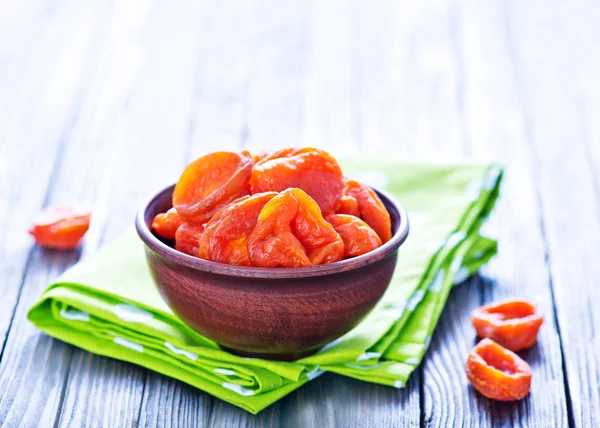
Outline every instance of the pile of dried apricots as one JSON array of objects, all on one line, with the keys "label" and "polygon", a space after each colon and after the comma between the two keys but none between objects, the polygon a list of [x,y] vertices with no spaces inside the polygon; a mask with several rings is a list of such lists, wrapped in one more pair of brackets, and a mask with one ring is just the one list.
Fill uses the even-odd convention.
[{"label": "pile of dried apricots", "polygon": [[538,331],[543,322],[543,318],[534,305],[522,300],[507,300],[486,305],[474,310],[471,315],[471,320],[478,336],[483,338],[473,349],[469,355],[465,367],[466,375],[474,388],[487,398],[503,401],[514,401],[525,397],[529,392],[532,376],[532,370],[528,363],[518,356],[514,351],[518,351],[531,347],[536,343]]},{"label": "pile of dried apricots", "polygon": [[303,267],[331,263],[370,252],[389,240],[392,234],[390,216],[383,203],[373,190],[353,180],[345,179],[337,160],[327,152],[313,148],[286,148],[269,154],[253,155],[248,152],[216,152],[201,157],[186,167],[175,187],[172,198],[173,208],[156,216],[152,224],[153,231],[163,238],[175,240],[175,249],[206,260],[233,265],[263,267]]}]

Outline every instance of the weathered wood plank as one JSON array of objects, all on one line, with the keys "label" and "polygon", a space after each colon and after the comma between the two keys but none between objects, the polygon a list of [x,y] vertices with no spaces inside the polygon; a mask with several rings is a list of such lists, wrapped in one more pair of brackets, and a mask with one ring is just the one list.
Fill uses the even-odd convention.
[{"label": "weathered wood plank", "polygon": [[406,91],[401,102],[406,103],[407,143],[408,149],[412,156],[426,160],[439,159],[450,160],[463,159],[470,149],[470,136],[462,115],[461,96],[464,74],[459,58],[461,54],[455,40],[456,27],[453,21],[454,1],[430,1],[409,7],[404,11],[401,7],[397,13],[410,15],[405,20],[408,27],[409,48],[405,65],[407,80]]},{"label": "weathered wood plank", "polygon": [[286,427],[294,426],[303,427],[321,427],[325,426],[338,427],[403,426],[410,427],[419,426],[420,422],[419,403],[419,389],[420,377],[415,372],[404,389],[398,389],[372,384],[333,374],[326,374],[304,386],[299,390],[282,400],[281,421],[281,426]]},{"label": "weathered wood plank", "polygon": [[[419,158],[454,160],[462,158],[471,151],[471,136],[463,113],[465,72],[457,37],[456,11],[454,2],[428,2],[424,7],[408,8],[406,23],[410,40],[406,65],[407,86],[404,96],[407,112],[406,146],[409,153]],[[422,367],[422,422],[428,426],[444,426],[450,424],[487,426],[491,422],[489,416],[477,407],[476,398],[467,390],[463,380],[463,360],[472,344],[471,339],[466,339],[460,328],[467,320],[464,308],[465,300],[480,302],[479,288],[468,287],[458,291],[461,297],[451,296],[445,315],[433,337],[430,349]],[[448,313],[455,314],[448,320]]]},{"label": "weathered wood plank", "polygon": [[[38,30],[31,38],[19,32],[12,33],[15,39],[29,40],[22,47],[28,49],[28,55],[11,55],[8,50],[1,54],[5,78],[0,81],[0,114],[2,121],[0,128],[0,246],[0,274],[3,279],[0,285],[5,310],[0,311],[0,349],[4,349],[4,342],[13,317],[13,308],[18,300],[23,274],[30,254],[32,241],[26,233],[32,216],[43,204],[46,197],[46,183],[50,180],[64,132],[68,130],[74,107],[78,104],[82,82],[78,74],[89,58],[84,54],[97,29],[89,21],[99,10],[99,5],[92,3],[83,6],[66,9],[63,4],[57,4],[52,19],[44,19],[43,4],[30,6],[34,16],[31,21]],[[80,24],[70,28],[67,22],[76,22]],[[78,34],[78,39],[67,39],[72,34]],[[22,31],[29,31],[28,25],[23,24]],[[15,12],[15,17],[20,18],[22,14]],[[29,174],[35,170],[35,179]],[[11,12],[3,11],[10,17]],[[57,56],[53,60],[52,52]]]},{"label": "weathered wood plank", "polygon": [[[465,420],[477,425],[492,424],[511,426],[545,426],[556,421],[560,425],[566,425],[568,417],[561,368],[560,339],[552,322],[552,296],[547,268],[544,259],[544,247],[540,228],[535,189],[531,184],[529,163],[531,159],[524,143],[522,112],[514,108],[518,103],[506,39],[501,2],[478,3],[469,1],[453,12],[454,26],[459,29],[455,42],[464,73],[464,80],[461,86],[462,97],[458,100],[471,138],[473,152],[479,157],[499,160],[508,165],[503,194],[511,196],[501,199],[490,228],[499,239],[501,247],[499,255],[485,272],[495,280],[493,284],[487,281],[479,287],[473,285],[454,291],[438,329],[444,338],[444,344],[434,340],[430,358],[433,366],[456,367],[456,371],[450,371],[451,382],[444,378],[448,376],[443,370],[431,371],[442,391],[431,401],[436,404],[446,396],[451,396],[453,401],[468,404],[465,408],[444,406],[448,411],[438,413],[447,420]],[[531,363],[536,375],[530,397],[515,404],[500,404],[487,400],[475,393],[464,376],[463,365],[469,349],[473,344],[474,333],[469,321],[469,312],[480,304],[514,295],[535,301],[546,314],[546,323],[535,348],[521,354]],[[434,426],[440,423],[439,417],[429,421]]]},{"label": "weathered wood plank", "polygon": [[[465,60],[470,73],[466,88],[466,112],[473,136],[475,153],[498,160],[507,165],[503,193],[506,197],[501,199],[491,225],[491,230],[497,230],[501,245],[499,255],[484,272],[496,280],[493,286],[483,288],[485,302],[516,295],[535,302],[545,314],[545,324],[540,333],[538,344],[530,350],[520,353],[534,368],[534,380],[530,397],[513,405],[492,404],[492,417],[495,424],[501,422],[508,425],[543,426],[551,424],[566,426],[569,420],[567,400],[562,370],[561,339],[553,318],[552,278],[547,265],[543,231],[540,225],[540,212],[531,168],[532,154],[527,145],[526,118],[525,112],[517,107],[520,103],[519,87],[515,78],[513,61],[502,2],[488,3],[483,11],[473,2],[468,2],[463,9],[462,42]],[[474,32],[490,36],[473,37]],[[504,34],[504,38],[491,35]],[[494,127],[499,122],[505,126]]]},{"label": "weathered wood plank", "polygon": [[[53,19],[42,13],[38,38],[30,42],[30,55],[21,64],[27,63],[27,72],[21,75],[23,87],[10,80],[3,82],[1,109],[7,121],[3,129],[0,151],[7,186],[1,194],[2,219],[6,221],[1,230],[2,253],[3,296],[6,310],[2,312],[3,344],[2,361],[0,365],[0,382],[2,394],[0,398],[0,420],[9,424],[22,420],[34,425],[38,419],[55,418],[59,400],[60,380],[58,374],[68,362],[67,345],[59,344],[54,353],[50,352],[51,341],[42,337],[26,340],[32,337],[26,331],[33,328],[24,320],[28,303],[37,297],[44,284],[77,259],[77,251],[62,255],[31,249],[31,239],[24,234],[32,215],[52,198],[47,191],[53,188],[66,145],[65,136],[71,132],[73,116],[83,101],[82,88],[86,84],[79,74],[94,68],[93,55],[86,54],[97,38],[99,28],[91,22],[102,24],[102,3],[89,3],[84,6],[64,8],[65,4],[57,4],[50,14]],[[16,333],[4,342],[4,335],[12,325],[3,318],[10,319]],[[29,401],[36,392],[41,401],[31,407]],[[27,299],[21,291],[26,289],[30,290]],[[24,368],[34,365],[35,369],[28,372]],[[13,65],[11,60],[6,63],[9,70]],[[14,313],[13,306],[18,301],[19,305]],[[48,269],[35,269],[46,265]]]},{"label": "weathered wood plank", "polygon": [[353,48],[353,43],[356,36],[353,27],[353,14],[348,2],[336,1],[318,2],[314,6],[312,25],[305,36],[306,42],[310,44],[305,60],[306,73],[302,103],[300,135],[298,144],[314,147],[325,147],[337,153],[357,152],[359,145],[357,82],[357,54]]},{"label": "weathered wood plank", "polygon": [[202,154],[218,150],[241,150],[247,138],[247,111],[246,99],[249,76],[249,65],[252,61],[250,22],[249,16],[251,5],[245,2],[235,7],[228,7],[223,5],[211,13],[210,20],[212,26],[210,39],[206,43],[206,54],[198,68],[195,102],[190,120],[189,135],[189,149],[184,162],[190,162]]},{"label": "weathered wood plank", "polygon": [[464,307],[473,308],[479,306],[481,302],[481,286],[477,280],[470,280],[453,291],[447,303],[432,340],[424,365],[424,420],[425,426],[492,426],[491,411],[489,403],[470,388],[464,374],[464,363],[469,350],[476,343],[468,315],[468,311]]},{"label": "weathered wood plank", "polygon": [[[579,43],[599,32],[595,23],[600,17],[599,8],[586,2],[574,5],[576,13],[566,11],[559,2],[544,3],[536,2],[525,4],[515,2],[509,4],[506,13],[516,77],[522,97],[521,102],[526,120],[527,141],[534,155],[533,168],[539,191],[542,226],[548,250],[548,263],[551,271],[556,315],[561,335],[567,382],[567,391],[570,395],[573,421],[579,426],[595,426],[600,424],[600,340],[595,330],[600,323],[600,317],[597,310],[600,300],[597,290],[600,267],[596,261],[600,248],[600,208],[597,197],[597,185],[589,158],[589,146],[585,136],[585,119],[581,113],[582,98],[598,101],[599,95],[597,90],[589,92],[584,88],[587,58],[594,50],[591,44],[581,45],[591,47],[592,51],[583,52]],[[536,31],[531,27],[534,20]]]},{"label": "weathered wood plank", "polygon": [[247,125],[247,135],[244,142],[247,149],[272,149],[301,144],[300,135],[304,126],[303,98],[306,86],[307,56],[312,46],[310,38],[310,20],[313,13],[314,1],[285,3],[275,0],[253,1],[248,14],[249,48],[249,58],[246,72],[248,80],[245,89],[245,121]]},{"label": "weathered wood plank", "polygon": [[[346,71],[354,74],[351,94],[355,94],[354,108],[356,112],[350,118],[353,123],[358,141],[357,149],[362,152],[391,154],[400,158],[408,153],[413,145],[410,136],[412,125],[410,120],[411,110],[416,104],[410,97],[418,94],[409,91],[411,75],[408,65],[414,55],[414,47],[412,41],[413,24],[419,9],[403,2],[381,0],[367,3],[358,1],[352,3],[351,16],[347,23],[351,28],[348,50],[352,62]],[[336,144],[343,144],[343,139]]]}]

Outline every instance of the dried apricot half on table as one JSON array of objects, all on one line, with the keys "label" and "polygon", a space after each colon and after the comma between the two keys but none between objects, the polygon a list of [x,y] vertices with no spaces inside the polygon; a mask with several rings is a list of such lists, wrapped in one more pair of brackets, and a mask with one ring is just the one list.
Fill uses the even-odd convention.
[{"label": "dried apricot half on table", "polygon": [[274,192],[266,192],[240,198],[227,206],[214,215],[212,219],[207,223],[205,232],[200,240],[199,257],[207,260],[234,265],[251,266],[247,248],[247,238],[256,225],[260,213],[265,204],[278,194]]},{"label": "dried apricot half on table", "polygon": [[199,251],[199,245],[200,239],[205,229],[205,225],[196,223],[182,223],[177,229],[175,236],[175,249],[192,256],[198,257]]},{"label": "dried apricot half on table", "polygon": [[66,250],[75,248],[79,243],[88,229],[90,224],[91,214],[89,210],[71,207],[51,207],[41,212],[37,215],[29,232],[35,239],[38,244],[45,247]]},{"label": "dried apricot half on table", "polygon": [[490,338],[505,347],[513,351],[518,351],[532,346],[536,343],[538,331],[543,322],[543,317],[534,305],[522,300],[506,300],[485,305],[473,311],[471,315],[471,321],[479,337],[483,337]]},{"label": "dried apricot half on table", "polygon": [[490,339],[486,338],[480,341],[472,350],[468,357],[465,368],[466,374],[475,389],[488,398],[503,401],[513,401],[521,399],[529,393],[532,375],[531,367],[515,353],[507,349]]},{"label": "dried apricot half on table", "polygon": [[250,175],[252,171],[253,159],[248,153],[216,152],[201,157],[186,167],[175,187],[173,194],[173,205],[179,214],[189,220],[199,223],[207,221],[220,209],[227,204],[240,197],[248,194]]},{"label": "dried apricot half on table", "polygon": [[347,180],[346,179],[343,194],[347,198],[338,200],[337,211],[338,214],[348,214],[355,215],[354,202],[349,198],[354,198],[361,218],[376,232],[384,243],[391,239],[391,219],[389,213],[381,200],[375,192],[370,188],[354,180]]},{"label": "dried apricot half on table", "polygon": [[381,240],[375,231],[367,224],[359,218],[351,215],[341,214],[335,214],[327,217],[326,219],[338,233],[344,242],[344,257],[353,257],[365,254],[381,246]]},{"label": "dried apricot half on table", "polygon": [[176,232],[179,227],[184,221],[182,217],[175,208],[171,208],[165,213],[161,213],[156,215],[153,220],[151,227],[157,234],[164,238],[171,239],[175,239]]},{"label": "dried apricot half on table", "polygon": [[332,214],[335,210],[337,202],[341,198],[343,187],[343,177],[341,169],[336,159],[327,152],[312,148],[303,149],[283,149],[265,157],[256,163],[253,168],[250,183],[252,193],[272,191],[280,192],[290,188],[300,188],[316,201],[324,215]]},{"label": "dried apricot half on table", "polygon": [[344,244],[341,237],[328,222],[324,220],[318,205],[309,195],[297,187],[283,191],[266,203],[260,213],[255,227],[248,237],[247,245],[249,257],[253,266],[268,267],[298,267],[316,265],[335,262],[341,260],[344,254]]}]

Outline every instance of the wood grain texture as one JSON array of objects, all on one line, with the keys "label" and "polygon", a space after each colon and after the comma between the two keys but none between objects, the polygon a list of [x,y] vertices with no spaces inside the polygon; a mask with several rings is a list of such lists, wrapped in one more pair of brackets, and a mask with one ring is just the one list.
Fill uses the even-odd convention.
[{"label": "wood grain texture", "polygon": [[[483,288],[485,302],[516,295],[536,303],[545,315],[545,323],[540,333],[537,346],[520,353],[532,366],[535,376],[530,397],[511,407],[493,404],[492,417],[494,423],[502,422],[507,425],[545,426],[550,420],[564,426],[569,422],[568,396],[565,390],[562,370],[561,339],[554,318],[553,309],[556,303],[552,291],[552,277],[547,261],[547,253],[533,172],[531,165],[535,155],[528,149],[525,112],[520,108],[520,96],[510,37],[507,31],[507,17],[501,1],[476,14],[477,9],[464,7],[462,15],[464,32],[461,42],[464,47],[466,67],[472,72],[467,82],[466,114],[469,122],[473,124],[473,139],[482,142],[474,147],[475,154],[499,160],[507,166],[502,195],[511,195],[502,198],[487,230],[498,236],[501,243],[499,255],[484,272],[495,281],[491,286]],[[480,34],[504,34],[504,37],[472,37],[475,30]],[[506,126],[494,128],[490,125],[501,121]],[[488,71],[492,60],[495,65],[493,72]],[[502,82],[492,86],[491,81]]]},{"label": "wood grain texture", "polygon": [[[49,11],[42,6],[40,17],[46,17],[48,13],[55,18],[50,24],[40,23],[43,30],[36,41],[31,41],[32,56],[29,66],[39,71],[38,76],[31,75],[32,81],[24,80],[27,85],[22,92],[24,98],[15,97],[18,102],[7,112],[11,125],[4,128],[1,158],[6,161],[9,189],[1,194],[8,199],[2,205],[4,219],[10,221],[10,227],[2,227],[2,242],[8,246],[10,256],[3,257],[9,269],[20,271],[18,278],[10,270],[7,278],[3,315],[11,316],[10,333],[2,349],[0,367],[0,382],[2,386],[0,400],[0,420],[11,426],[19,421],[34,426],[41,420],[53,420],[57,417],[61,403],[64,378],[71,355],[71,348],[41,335],[25,319],[26,311],[50,281],[78,259],[79,251],[62,253],[33,249],[31,240],[24,233],[33,214],[44,205],[59,201],[61,197],[76,197],[90,187],[66,185],[61,187],[61,170],[75,121],[75,114],[85,102],[84,90],[87,82],[82,76],[94,75],[96,56],[95,44],[99,37],[98,27],[91,24],[91,17],[101,18],[103,9],[101,3],[88,3],[85,7],[65,8],[61,3]],[[11,94],[13,82],[8,81],[5,93]],[[11,219],[18,212],[22,218]],[[57,57],[47,56],[50,51]],[[24,258],[11,260],[20,255]],[[72,21],[77,25],[68,27]],[[39,61],[47,62],[44,67]]]},{"label": "wood grain texture", "polygon": [[[96,30],[89,23],[90,16],[99,12],[98,4],[91,3],[83,7],[65,9],[59,4],[54,12],[58,15],[52,23],[42,19],[43,5],[30,8],[34,12],[31,25],[38,27],[35,40],[28,40],[24,47],[31,51],[27,59],[2,49],[3,72],[6,78],[1,81],[3,95],[0,99],[0,113],[3,119],[0,135],[0,253],[3,262],[0,266],[0,273],[3,279],[0,288],[7,310],[0,313],[0,344],[4,341],[13,319],[13,309],[17,302],[24,273],[31,255],[32,241],[25,232],[33,215],[46,202],[48,185],[54,178],[53,172],[64,148],[63,134],[68,130],[73,117],[73,111],[79,103],[81,84],[78,74],[82,67],[90,67],[84,62],[94,55],[83,56]],[[28,17],[21,17],[22,10],[12,11],[4,9],[2,17],[12,15],[24,20],[25,33],[14,32],[15,39],[29,39]],[[42,67],[44,63],[50,62],[50,52],[54,52],[56,59],[50,66]],[[73,19],[82,24],[71,28],[66,24]],[[69,32],[78,35],[78,40],[67,40]],[[28,174],[34,171],[36,180],[28,179]],[[46,149],[40,150],[39,142],[44,142]]]},{"label": "wood grain texture", "polygon": [[[213,407],[217,400],[208,394],[180,381],[149,371],[144,382],[144,392],[139,411],[139,426],[156,428],[182,426],[209,426]],[[232,406],[231,408],[244,413],[248,413]]]},{"label": "wood grain texture", "polygon": [[[595,169],[589,158],[589,142],[586,137],[584,117],[580,114],[581,96],[586,92],[580,85],[584,82],[581,75],[587,71],[580,66],[587,61],[583,52],[570,48],[584,39],[582,32],[599,30],[590,24],[600,16],[598,8],[579,6],[578,11],[582,19],[563,20],[563,7],[556,2],[541,13],[533,11],[539,3],[530,6],[514,3],[507,10],[512,45],[512,49],[529,139],[528,143],[535,156],[533,168],[538,189],[543,231],[547,247],[548,264],[551,272],[556,315],[561,334],[567,390],[570,395],[573,422],[579,426],[597,426],[600,422],[600,394],[599,357],[600,341],[595,330],[600,324],[600,317],[596,309],[600,300],[597,290],[597,280],[600,276],[600,267],[595,261],[600,251],[600,209],[597,198],[597,179],[594,175]],[[528,18],[535,15],[538,32],[532,31]],[[598,91],[585,94],[590,99],[599,99]],[[545,73],[538,72],[541,65]]]},{"label": "wood grain texture", "polygon": [[[442,396],[463,397],[469,409],[457,408],[455,414],[435,413],[451,420],[458,415],[471,415],[465,420],[474,425],[545,426],[555,420],[561,426],[567,425],[568,415],[561,366],[560,339],[553,321],[553,303],[550,279],[544,258],[545,248],[539,222],[540,215],[537,203],[537,196],[531,173],[532,156],[525,141],[522,111],[514,107],[519,104],[517,88],[515,84],[501,2],[465,2],[451,15],[460,31],[456,36],[463,68],[467,70],[462,87],[461,108],[472,142],[474,156],[497,160],[508,166],[502,194],[511,196],[501,198],[498,207],[485,231],[497,237],[500,243],[499,255],[483,272],[494,281],[480,282],[481,286],[470,285],[453,293],[438,329],[444,339],[443,343],[433,341],[432,350],[442,347],[439,352],[431,352],[429,360],[436,369],[431,372],[440,387],[455,385],[450,391],[444,389]],[[541,332],[538,345],[531,350],[521,353],[534,368],[534,381],[530,397],[515,404],[499,404],[482,398],[469,387],[462,368],[468,352],[473,345],[474,332],[469,320],[469,312],[483,303],[511,296],[518,296],[536,302],[546,315],[546,322]],[[456,371],[451,371],[452,383],[443,378],[449,375],[438,367],[457,367]],[[432,392],[432,404],[444,399]],[[430,421],[432,425],[438,425],[442,420],[435,418]],[[502,127],[494,126],[502,122]]]},{"label": "wood grain texture", "polygon": [[343,426],[362,427],[379,426],[410,427],[419,426],[420,422],[418,405],[419,401],[419,385],[420,379],[418,375],[411,377],[406,387],[402,389],[396,389],[379,385],[367,383],[333,374],[325,374],[282,400],[281,405],[281,427],[320,427],[324,426],[339,427]]},{"label": "wood grain texture", "polygon": [[[413,18],[409,21],[411,38],[406,67],[409,82],[405,96],[412,107],[409,112],[410,118],[407,132],[408,150],[412,155],[420,158],[457,159],[468,157],[477,143],[473,140],[464,112],[465,102],[465,68],[459,41],[458,5],[454,2],[429,2],[427,9],[416,8],[411,11]],[[473,336],[469,320],[469,308],[478,306],[481,302],[481,288],[471,282],[453,292],[433,337],[430,350],[422,366],[422,424],[426,426],[488,426],[492,424],[489,409],[481,405],[479,397],[470,390],[464,374],[464,364],[466,356],[473,345]]]}]

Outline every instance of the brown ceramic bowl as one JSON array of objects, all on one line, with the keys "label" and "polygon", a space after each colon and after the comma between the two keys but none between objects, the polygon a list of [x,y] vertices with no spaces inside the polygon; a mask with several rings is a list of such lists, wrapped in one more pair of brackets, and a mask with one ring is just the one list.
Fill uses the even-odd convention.
[{"label": "brown ceramic bowl", "polygon": [[216,342],[224,348],[238,355],[279,360],[294,360],[314,353],[321,347],[351,330],[373,309],[388,287],[396,264],[398,247],[405,241],[409,231],[407,215],[403,207],[388,194],[377,191],[391,215],[393,232],[392,239],[376,250],[361,256],[326,265],[300,268],[262,268],[233,266],[199,259],[177,251],[151,232],[150,226],[154,215],[169,210],[174,186],[170,186],[148,200],[141,208],[136,219],[137,232],[146,245],[145,252],[152,276],[166,302],[177,316],[191,328]]}]

